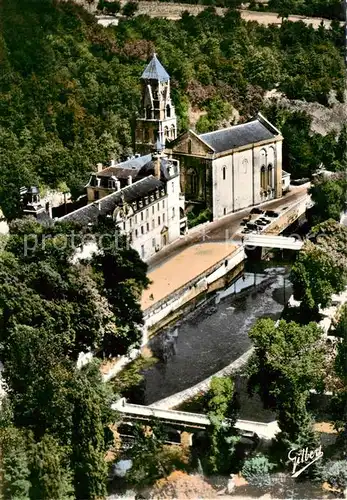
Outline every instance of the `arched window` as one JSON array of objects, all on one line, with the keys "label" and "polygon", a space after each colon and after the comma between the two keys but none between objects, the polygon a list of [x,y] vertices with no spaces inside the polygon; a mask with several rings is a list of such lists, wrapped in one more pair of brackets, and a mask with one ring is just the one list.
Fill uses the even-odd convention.
[{"label": "arched window", "polygon": [[173,124],[171,127],[170,134],[172,139],[175,139],[175,127]]},{"label": "arched window", "polygon": [[166,125],[164,129],[164,136],[165,138],[169,138],[169,129]]},{"label": "arched window", "polygon": [[273,168],[271,164],[269,164],[268,167],[268,174],[267,185],[271,187],[272,189],[273,185]]},{"label": "arched window", "polygon": [[226,166],[223,166],[222,172],[223,178],[224,181],[226,178]]},{"label": "arched window", "polygon": [[188,141],[188,154],[192,154],[192,141],[190,138]]},{"label": "arched window", "polygon": [[190,192],[193,196],[194,195],[197,193],[198,184],[197,186],[197,176],[195,170],[191,168],[187,171],[188,183],[188,192],[189,190],[189,185],[190,187]]},{"label": "arched window", "polygon": [[169,118],[170,118],[171,114],[171,108],[169,104],[167,105],[166,106],[166,117]]},{"label": "arched window", "polygon": [[266,177],[265,168],[264,164],[261,168],[261,175],[260,184],[262,189],[266,189]]}]

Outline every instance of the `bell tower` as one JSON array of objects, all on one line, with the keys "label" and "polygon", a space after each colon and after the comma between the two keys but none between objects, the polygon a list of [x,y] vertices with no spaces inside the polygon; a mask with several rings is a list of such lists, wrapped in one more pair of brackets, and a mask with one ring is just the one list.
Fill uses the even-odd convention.
[{"label": "bell tower", "polygon": [[135,134],[136,153],[147,154],[153,151],[158,140],[164,147],[166,142],[176,139],[177,135],[177,123],[175,109],[171,101],[170,88],[170,77],[154,53],[152,58],[141,76],[142,88],[142,98],[140,116],[137,120]]}]

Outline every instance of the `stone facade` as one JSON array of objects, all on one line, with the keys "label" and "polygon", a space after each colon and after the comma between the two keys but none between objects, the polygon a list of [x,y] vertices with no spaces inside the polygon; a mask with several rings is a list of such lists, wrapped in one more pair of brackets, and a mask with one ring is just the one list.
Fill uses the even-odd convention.
[{"label": "stone facade", "polygon": [[282,143],[283,139],[279,131],[268,122],[260,113],[256,119],[251,122],[206,134],[198,135],[191,130],[179,137],[172,145],[171,154],[181,162],[181,186],[187,201],[200,202],[210,209],[213,215],[213,219],[217,219],[229,213],[282,196]]},{"label": "stone facade", "polygon": [[136,152],[142,154],[146,154],[152,150],[158,140],[162,145],[177,138],[177,122],[175,110],[171,100],[170,83],[170,77],[157,58],[155,53],[152,59],[144,71],[141,78],[142,86],[142,95],[141,112],[140,116],[137,120],[135,134]]}]

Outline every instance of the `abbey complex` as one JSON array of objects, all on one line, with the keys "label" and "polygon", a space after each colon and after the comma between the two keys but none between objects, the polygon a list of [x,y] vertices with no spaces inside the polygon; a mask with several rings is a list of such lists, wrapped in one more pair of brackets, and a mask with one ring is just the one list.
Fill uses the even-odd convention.
[{"label": "abbey complex", "polygon": [[[137,120],[135,134],[136,155],[118,164],[114,159],[107,165],[98,164],[97,171],[92,174],[86,187],[88,204],[64,216],[60,220],[76,221],[85,225],[95,223],[100,214],[112,216],[120,228],[128,237],[132,247],[138,251],[142,259],[147,260],[155,253],[187,232],[186,208],[194,203],[211,212],[213,221],[236,211],[276,198],[280,198],[289,185],[290,176],[282,170],[282,135],[261,113],[250,122],[199,135],[190,129],[177,137],[177,120],[170,90],[170,77],[158,59],[155,53],[141,76],[142,88],[141,114]],[[47,217],[47,210],[35,193],[35,199],[31,199],[25,211],[28,214],[36,214],[38,218]]]}]

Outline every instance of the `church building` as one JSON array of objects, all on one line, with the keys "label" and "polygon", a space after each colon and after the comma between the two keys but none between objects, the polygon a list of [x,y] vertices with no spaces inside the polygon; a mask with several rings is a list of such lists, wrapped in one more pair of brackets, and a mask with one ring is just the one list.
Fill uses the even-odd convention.
[{"label": "church building", "polygon": [[172,146],[172,156],[180,160],[181,170],[181,187],[187,202],[199,203],[203,206],[210,209],[214,220],[232,212],[282,196],[282,134],[266,118],[259,113],[255,119],[250,122],[203,134],[198,134],[191,130],[181,135]]},{"label": "church building", "polygon": [[158,59],[155,53],[141,76],[142,90],[141,116],[137,119],[136,132],[136,152],[143,154],[150,152],[157,139],[166,149],[166,154],[180,162],[180,184],[187,203],[200,204],[202,208],[209,208],[214,220],[228,214],[281,196],[288,188],[288,174],[282,171],[282,146],[283,138],[280,132],[260,113],[250,122],[202,134],[190,130],[177,137],[177,124],[175,111],[170,94],[170,77]]}]

